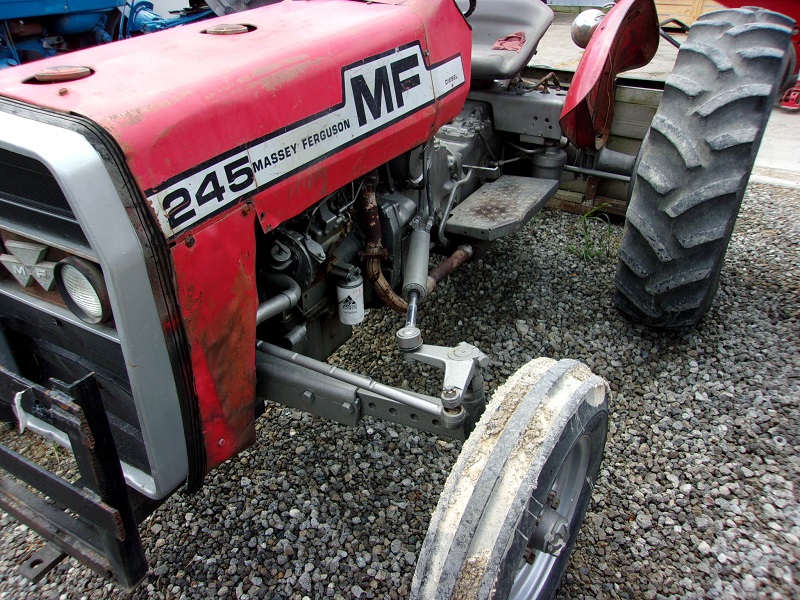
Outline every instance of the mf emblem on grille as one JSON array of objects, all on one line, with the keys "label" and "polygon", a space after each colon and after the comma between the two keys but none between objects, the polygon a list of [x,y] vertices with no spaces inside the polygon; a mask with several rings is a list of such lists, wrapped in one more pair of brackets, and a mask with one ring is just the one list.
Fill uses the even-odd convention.
[{"label": "mf emblem on grille", "polygon": [[33,243],[18,241],[7,241],[4,246],[12,254],[0,254],[0,261],[22,286],[30,287],[35,279],[46,291],[52,290],[54,282],[54,268],[57,263],[43,260],[48,251],[48,247]]}]

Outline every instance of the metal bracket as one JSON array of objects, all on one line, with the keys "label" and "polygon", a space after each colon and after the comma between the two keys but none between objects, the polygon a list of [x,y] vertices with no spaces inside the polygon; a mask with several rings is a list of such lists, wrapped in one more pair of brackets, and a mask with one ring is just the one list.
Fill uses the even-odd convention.
[{"label": "metal bracket", "polygon": [[677,29],[679,33],[686,34],[689,30],[689,26],[679,20],[674,18],[671,18],[659,23],[659,35],[662,37],[675,47],[679,49],[682,44],[666,32],[667,29]]},{"label": "metal bracket", "polygon": [[0,472],[5,471],[8,475],[0,474],[0,507],[59,549],[36,554],[23,565],[23,573],[36,579],[41,578],[60,561],[62,552],[71,555],[102,575],[112,574],[126,588],[134,588],[147,573],[147,563],[138,530],[138,517],[134,510],[135,495],[127,488],[95,375],[91,374],[69,385],[54,379],[49,380],[53,389],[46,389],[0,366],[0,405],[9,406],[16,417],[17,425],[35,430],[37,422],[50,424],[65,434],[64,443],[71,447],[81,478],[73,483],[54,474],[0,443]]},{"label": "metal bracket", "polygon": [[369,390],[359,389],[357,392],[365,415],[393,422],[446,437],[464,440],[467,435],[464,425],[466,414],[463,408],[453,412],[441,410],[442,406],[438,399],[418,394],[412,394],[426,401],[439,411],[439,415],[423,412],[375,393]]},{"label": "metal bracket", "polygon": [[20,574],[34,584],[38,583],[44,577],[68,555],[59,548],[59,547],[51,543],[47,543],[26,559],[19,566]]},{"label": "metal bracket", "polygon": [[275,356],[258,351],[256,360],[257,380],[257,396],[266,399],[329,419],[348,426],[355,426],[360,420],[361,405],[356,395],[356,386],[346,383]]},{"label": "metal bracket", "polygon": [[454,347],[445,347],[424,344],[416,350],[405,353],[406,360],[419,362],[443,369],[445,372],[441,395],[442,404],[447,409],[453,409],[459,407],[463,401],[465,392],[469,389],[474,376],[489,364],[489,358],[475,346],[463,342]]},{"label": "metal bracket", "polygon": [[256,361],[257,379],[257,396],[347,425],[356,425],[365,414],[440,435],[463,440],[467,434],[467,411],[460,407],[446,409],[440,399],[403,390],[379,383],[369,378],[260,341],[257,345]]}]

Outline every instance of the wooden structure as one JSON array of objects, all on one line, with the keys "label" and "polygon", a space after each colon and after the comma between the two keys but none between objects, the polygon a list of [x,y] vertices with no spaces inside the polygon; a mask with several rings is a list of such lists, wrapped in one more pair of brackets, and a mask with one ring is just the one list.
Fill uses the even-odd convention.
[{"label": "wooden structure", "polygon": [[675,18],[689,25],[690,25],[702,14],[723,8],[720,4],[711,0],[657,0],[656,3],[660,22],[670,18]]}]

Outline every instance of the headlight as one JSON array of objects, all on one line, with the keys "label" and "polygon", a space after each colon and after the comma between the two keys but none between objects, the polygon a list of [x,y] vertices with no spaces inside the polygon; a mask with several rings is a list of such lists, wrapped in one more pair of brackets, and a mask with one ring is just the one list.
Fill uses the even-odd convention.
[{"label": "headlight", "polygon": [[102,273],[98,267],[89,261],[74,257],[68,257],[57,263],[55,270],[55,278],[58,289],[64,301],[73,313],[87,323],[95,324],[107,321],[111,316],[110,304]]}]

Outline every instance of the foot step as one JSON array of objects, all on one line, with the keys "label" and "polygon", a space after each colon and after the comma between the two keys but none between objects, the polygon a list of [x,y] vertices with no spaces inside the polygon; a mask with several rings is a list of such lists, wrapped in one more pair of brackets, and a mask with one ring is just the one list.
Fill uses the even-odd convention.
[{"label": "foot step", "polygon": [[551,179],[539,179],[527,177],[504,175],[495,181],[484,185],[453,209],[445,227],[446,233],[486,241],[492,241],[519,231],[531,218],[541,210],[558,189],[559,181]]}]

